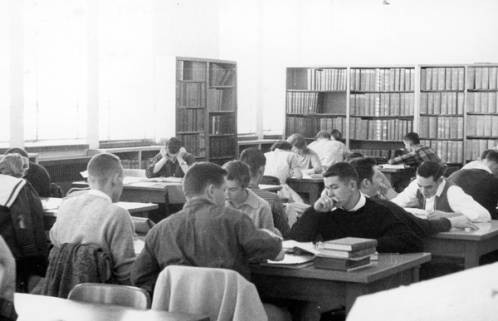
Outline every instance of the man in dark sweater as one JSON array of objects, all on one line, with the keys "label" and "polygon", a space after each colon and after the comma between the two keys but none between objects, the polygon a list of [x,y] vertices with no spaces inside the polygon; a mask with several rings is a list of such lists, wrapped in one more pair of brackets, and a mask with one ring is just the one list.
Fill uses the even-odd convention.
[{"label": "man in dark sweater", "polygon": [[326,212],[320,212],[311,207],[302,216],[293,227],[289,235],[290,239],[303,242],[321,240],[328,240],[346,237],[357,237],[372,238],[378,240],[377,251],[382,252],[416,252],[422,250],[422,241],[409,227],[398,219],[388,208],[369,199],[359,192],[359,176],[350,164],[343,162],[332,165],[324,174],[324,183],[326,190],[327,206],[333,205],[333,210]]}]

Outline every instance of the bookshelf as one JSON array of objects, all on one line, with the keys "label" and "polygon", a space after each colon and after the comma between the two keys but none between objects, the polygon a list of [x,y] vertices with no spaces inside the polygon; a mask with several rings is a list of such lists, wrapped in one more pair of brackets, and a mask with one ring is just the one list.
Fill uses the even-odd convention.
[{"label": "bookshelf", "polygon": [[146,169],[149,164],[151,159],[160,151],[161,147],[162,146],[153,145],[149,146],[124,147],[110,148],[106,148],[92,149],[88,150],[87,155],[92,156],[96,154],[105,152],[114,154],[120,157],[123,168],[128,169]]},{"label": "bookshelf", "polygon": [[237,104],[236,63],[231,61],[177,57],[176,62],[176,135],[183,143],[187,150],[199,160],[208,160],[220,164],[236,158],[238,154],[237,135]]},{"label": "bookshelf", "polygon": [[441,158],[445,162],[451,164],[462,164],[464,160],[464,127],[465,92],[465,65],[451,65],[441,66],[420,66],[420,103],[419,114],[420,118],[419,127],[419,134],[422,144],[431,147]]}]

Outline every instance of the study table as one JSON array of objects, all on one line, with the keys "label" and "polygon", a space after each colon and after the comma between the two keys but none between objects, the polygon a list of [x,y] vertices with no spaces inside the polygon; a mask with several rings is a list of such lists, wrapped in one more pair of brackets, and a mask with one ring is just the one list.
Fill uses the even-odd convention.
[{"label": "study table", "polygon": [[410,167],[401,167],[389,165],[379,165],[379,170],[388,178],[396,192],[400,192],[406,188],[409,184],[411,180],[415,175],[416,168]]},{"label": "study table", "polygon": [[139,310],[131,308],[113,305],[106,305],[87,303],[47,296],[20,293],[16,293],[14,299],[15,307],[18,314],[18,321],[60,321],[64,320],[79,321],[134,321],[138,320],[143,321],[208,321],[209,318],[190,314],[153,310]]},{"label": "study table", "polygon": [[498,250],[498,220],[493,220],[488,223],[474,223],[480,228],[475,231],[453,230],[446,232],[442,232],[430,237],[424,239],[424,250],[431,253],[435,256],[455,258],[459,258],[463,259],[465,269],[471,268],[479,265],[479,260],[482,255]]},{"label": "study table", "polygon": [[[309,302],[309,306],[320,307],[322,312],[340,306],[345,306],[348,312],[358,296],[412,283],[418,281],[420,265],[431,260],[431,253],[412,253],[410,254],[380,254],[377,261],[373,261],[372,265],[364,268],[348,272],[317,269],[312,266],[307,266],[299,268],[293,268],[255,265],[251,267],[252,281],[257,287],[262,298],[291,299]],[[304,315],[300,315],[302,320],[319,320],[319,314],[314,313],[316,309],[305,309]]]},{"label": "study table", "polygon": [[306,178],[289,178],[286,183],[296,192],[301,195],[305,195],[305,203],[307,200],[308,204],[313,204],[317,200],[318,200],[324,187],[323,177],[310,177]]}]

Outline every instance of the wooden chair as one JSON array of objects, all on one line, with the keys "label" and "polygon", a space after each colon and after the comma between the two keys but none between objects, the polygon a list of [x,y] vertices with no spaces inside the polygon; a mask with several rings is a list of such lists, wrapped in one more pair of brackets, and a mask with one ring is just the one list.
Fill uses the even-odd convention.
[{"label": "wooden chair", "polygon": [[147,292],[141,288],[130,286],[111,284],[89,283],[82,283],[75,286],[70,292],[67,299],[78,301],[125,306],[143,310],[150,308],[151,301]]}]

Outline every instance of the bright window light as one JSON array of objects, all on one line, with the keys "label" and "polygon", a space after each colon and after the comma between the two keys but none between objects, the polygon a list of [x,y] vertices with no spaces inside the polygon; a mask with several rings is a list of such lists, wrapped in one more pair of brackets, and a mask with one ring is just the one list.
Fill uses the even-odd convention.
[{"label": "bright window light", "polygon": [[0,115],[3,120],[0,129],[0,143],[5,143],[9,141],[10,119],[10,87],[9,82],[10,70],[9,66],[10,62],[10,48],[8,45],[10,42],[9,31],[10,33],[8,10],[8,1],[0,1]]}]

